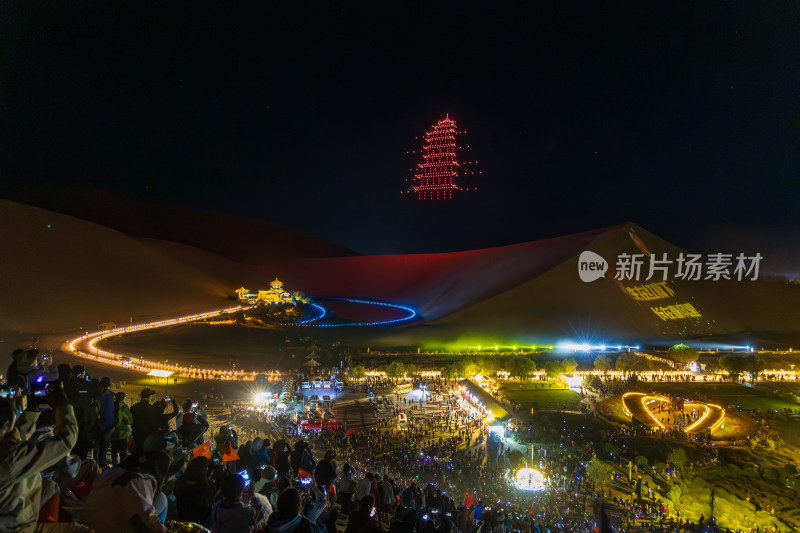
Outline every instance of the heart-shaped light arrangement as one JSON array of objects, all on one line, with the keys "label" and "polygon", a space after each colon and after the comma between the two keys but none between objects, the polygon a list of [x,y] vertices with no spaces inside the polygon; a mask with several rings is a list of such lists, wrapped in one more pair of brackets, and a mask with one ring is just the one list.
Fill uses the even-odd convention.
[{"label": "heart-shaped light arrangement", "polygon": [[[623,407],[627,415],[636,418],[649,428],[665,429],[666,427],[653,413],[650,409],[650,403],[672,403],[667,397],[636,392],[628,392],[623,395]],[[726,410],[715,404],[695,402],[684,402],[683,407],[694,407],[703,410],[703,414],[691,424],[683,428],[684,432],[691,434],[715,429],[723,422]]]}]

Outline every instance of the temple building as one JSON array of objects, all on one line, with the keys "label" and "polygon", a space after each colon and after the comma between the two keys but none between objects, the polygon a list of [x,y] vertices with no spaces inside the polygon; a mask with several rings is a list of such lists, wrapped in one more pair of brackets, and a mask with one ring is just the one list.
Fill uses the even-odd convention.
[{"label": "temple building", "polygon": [[252,292],[245,288],[241,287],[235,291],[240,301],[251,304],[266,303],[264,304],[281,303],[287,303],[294,304],[294,299],[290,293],[283,289],[284,283],[277,279],[271,282],[269,290],[258,290],[257,293]]}]

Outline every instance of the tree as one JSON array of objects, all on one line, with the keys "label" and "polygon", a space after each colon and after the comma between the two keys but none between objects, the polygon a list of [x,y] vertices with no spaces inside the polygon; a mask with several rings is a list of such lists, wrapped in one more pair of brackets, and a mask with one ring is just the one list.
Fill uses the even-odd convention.
[{"label": "tree", "polygon": [[386,366],[385,370],[387,377],[396,380],[397,378],[404,377],[406,373],[405,365],[398,361],[393,361]]},{"label": "tree", "polygon": [[546,373],[549,378],[554,379],[560,377],[564,372],[564,368],[561,361],[547,361],[544,365],[544,369]]},{"label": "tree", "polygon": [[605,355],[601,355],[594,360],[594,368],[605,373],[611,369],[611,359]]},{"label": "tree", "polygon": [[458,372],[456,364],[451,364],[444,367],[441,371],[441,377],[446,380],[452,380],[458,377]]},{"label": "tree", "polygon": [[404,366],[405,375],[408,377],[412,377],[416,378],[421,377],[421,371],[417,364],[410,363],[402,366]]},{"label": "tree", "polygon": [[763,371],[766,365],[765,361],[759,356],[748,356],[745,365],[746,370],[752,373],[754,379]]},{"label": "tree", "polygon": [[598,376],[594,375],[590,375],[585,377],[583,381],[585,387],[597,390],[602,387],[602,380]]},{"label": "tree", "polygon": [[602,492],[606,489],[611,486],[612,482],[611,476],[614,470],[612,466],[600,460],[595,457],[591,460],[586,469],[586,474],[595,484],[598,489]]},{"label": "tree", "polygon": [[676,511],[677,507],[681,501],[682,493],[683,491],[681,485],[677,483],[671,485],[665,497],[665,501],[666,500],[670,509],[673,513]]},{"label": "tree", "polygon": [[747,362],[744,357],[732,355],[727,355],[720,357],[718,361],[719,367],[728,372],[733,382],[738,381],[740,375],[746,368],[746,364]]},{"label": "tree", "polygon": [[682,472],[684,467],[688,460],[686,453],[683,448],[677,448],[672,450],[668,456],[670,462],[677,470]]},{"label": "tree", "polygon": [[493,355],[484,355],[475,361],[477,371],[485,375],[491,375],[497,372],[501,365],[499,360],[497,356]]},{"label": "tree", "polygon": [[526,358],[519,357],[511,359],[508,363],[507,369],[511,376],[523,379],[528,378],[536,369],[536,364],[531,360]]},{"label": "tree", "polygon": [[687,364],[695,361],[698,355],[696,350],[682,343],[671,346],[668,351],[669,357],[678,363]]},{"label": "tree", "polygon": [[578,362],[573,358],[567,358],[562,361],[563,374],[569,374],[574,373],[578,366]]},{"label": "tree", "polygon": [[629,372],[633,369],[634,363],[633,359],[637,356],[631,353],[623,353],[616,358],[615,365],[616,370],[623,372]]},{"label": "tree", "polygon": [[361,366],[356,366],[349,369],[347,373],[350,378],[357,380],[363,379],[365,377],[366,371],[365,367]]},{"label": "tree", "polygon": [[477,373],[477,367],[473,361],[469,359],[460,359],[456,364],[459,376],[467,378],[471,377]]}]

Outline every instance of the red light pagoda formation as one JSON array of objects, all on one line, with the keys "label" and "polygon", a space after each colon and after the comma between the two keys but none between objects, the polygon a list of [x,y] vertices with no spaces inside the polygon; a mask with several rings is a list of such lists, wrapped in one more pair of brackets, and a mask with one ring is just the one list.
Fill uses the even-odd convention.
[{"label": "red light pagoda formation", "polygon": [[454,190],[462,190],[454,181],[458,176],[459,163],[456,158],[456,135],[460,133],[456,128],[456,122],[447,116],[435,124],[431,131],[426,132],[421,153],[422,157],[422,162],[418,164],[414,177],[415,184],[411,189],[416,193],[419,200],[430,200],[451,199]]}]

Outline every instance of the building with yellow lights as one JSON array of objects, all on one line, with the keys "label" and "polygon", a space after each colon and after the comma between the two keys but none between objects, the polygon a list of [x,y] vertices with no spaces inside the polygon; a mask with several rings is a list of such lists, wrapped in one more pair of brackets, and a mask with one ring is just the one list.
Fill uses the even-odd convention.
[{"label": "building with yellow lights", "polygon": [[254,304],[265,303],[263,304],[284,303],[294,304],[294,299],[292,294],[285,290],[283,282],[276,278],[275,280],[270,283],[270,288],[266,290],[260,290],[253,292],[243,287],[241,287],[235,291],[238,297],[239,301]]}]

